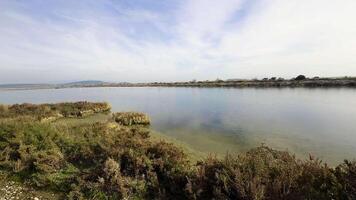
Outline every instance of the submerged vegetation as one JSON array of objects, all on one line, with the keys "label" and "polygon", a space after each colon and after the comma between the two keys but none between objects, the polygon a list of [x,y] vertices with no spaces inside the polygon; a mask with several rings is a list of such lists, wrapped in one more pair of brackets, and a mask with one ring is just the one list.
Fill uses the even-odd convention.
[{"label": "submerged vegetation", "polygon": [[[311,157],[306,160],[299,160],[288,152],[272,150],[264,145],[238,155],[227,155],[222,159],[211,156],[194,163],[189,159],[184,151],[173,144],[163,141],[152,140],[150,137],[149,120],[148,116],[138,113],[115,113],[106,121],[82,123],[57,123],[57,118],[80,118],[97,113],[105,113],[110,111],[110,106],[105,103],[97,103],[80,102],[76,103],[46,104],[38,105],[26,104],[7,106],[0,106],[0,171],[7,174],[14,180],[27,184],[38,189],[45,189],[59,194],[68,199],[240,199],[244,200],[285,199],[356,199],[356,161],[346,161],[336,167],[331,167],[316,158]],[[52,120],[42,120],[54,116],[59,116]]]}]

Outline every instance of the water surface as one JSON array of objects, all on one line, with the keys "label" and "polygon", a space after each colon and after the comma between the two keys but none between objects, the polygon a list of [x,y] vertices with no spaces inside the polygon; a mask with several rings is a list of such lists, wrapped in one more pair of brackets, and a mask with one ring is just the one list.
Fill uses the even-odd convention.
[{"label": "water surface", "polygon": [[236,152],[245,151],[252,147],[264,144],[283,150],[288,150],[295,153],[300,157],[307,157],[309,153],[318,156],[332,164],[339,162],[346,158],[356,158],[356,89],[254,89],[250,88],[242,89],[207,88],[73,88],[69,89],[17,90],[0,90],[0,103],[10,104],[27,102],[32,103],[39,103],[71,101],[108,101],[112,106],[114,111],[138,111],[148,113],[152,119],[154,129],[185,143],[195,150],[223,154],[227,152]]}]

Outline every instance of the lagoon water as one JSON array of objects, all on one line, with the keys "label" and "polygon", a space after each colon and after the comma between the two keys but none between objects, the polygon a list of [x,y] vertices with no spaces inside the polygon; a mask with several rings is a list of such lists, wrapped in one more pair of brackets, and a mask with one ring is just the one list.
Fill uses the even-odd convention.
[{"label": "lagoon water", "polygon": [[263,144],[282,150],[289,150],[301,158],[307,158],[309,154],[315,155],[332,164],[339,162],[346,158],[351,159],[356,157],[356,89],[350,89],[256,89],[252,88],[240,89],[214,88],[72,88],[68,89],[16,90],[0,90],[0,103],[4,104],[25,103],[36,103],[74,101],[108,101],[112,106],[114,111],[136,111],[148,113],[153,121],[153,129],[178,140],[197,151],[221,154],[245,151],[253,147]]}]

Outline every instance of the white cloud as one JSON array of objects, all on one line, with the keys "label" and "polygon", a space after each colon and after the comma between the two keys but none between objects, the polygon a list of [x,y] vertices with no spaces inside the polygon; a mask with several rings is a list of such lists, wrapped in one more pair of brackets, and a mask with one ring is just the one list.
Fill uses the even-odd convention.
[{"label": "white cloud", "polygon": [[262,76],[263,74],[274,75],[268,72],[289,76],[299,73],[306,73],[310,75],[323,75],[327,76],[356,75],[356,57],[354,56],[356,51],[356,27],[354,25],[356,2],[351,0],[340,1],[332,0],[308,0],[288,1],[277,0],[273,1],[263,1],[253,12],[254,14],[244,22],[244,29],[233,32],[226,33],[219,51],[232,57],[240,57],[244,62],[233,63],[240,66],[249,67],[249,75],[255,74]]},{"label": "white cloud", "polygon": [[[120,15],[107,14],[94,8],[89,12],[81,12],[80,16],[66,15],[62,12],[53,13],[64,21],[38,18],[11,3],[3,5],[0,15],[0,83],[11,82],[40,82],[89,79],[99,79],[111,81],[157,81],[224,78],[243,77],[285,76],[289,77],[298,74],[329,76],[356,75],[356,26],[354,25],[356,1],[350,0],[339,1],[335,0],[257,0],[249,10],[243,10],[247,0],[221,0],[217,1],[187,0],[180,4],[174,12],[169,14],[140,8],[124,10],[120,7],[114,7]],[[244,17],[236,19],[237,12],[247,12]],[[144,37],[151,34],[154,37]],[[133,35],[128,28],[132,28]]]},{"label": "white cloud", "polygon": [[191,0],[184,4],[181,9],[179,15],[177,27],[177,31],[183,41],[187,41],[194,45],[199,45],[203,47],[207,47],[211,44],[208,43],[221,38],[221,34],[225,31],[224,29],[225,23],[230,20],[231,16],[238,10],[241,5],[242,1],[240,0],[221,0],[217,1],[195,0]]}]

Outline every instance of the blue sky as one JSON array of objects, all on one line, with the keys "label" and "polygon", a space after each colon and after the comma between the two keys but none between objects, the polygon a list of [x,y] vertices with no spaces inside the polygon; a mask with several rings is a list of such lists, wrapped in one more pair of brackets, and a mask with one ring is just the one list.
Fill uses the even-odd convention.
[{"label": "blue sky", "polygon": [[200,80],[223,78],[259,78],[275,76],[292,77],[302,73],[308,76],[356,76],[356,1],[350,0],[203,0],[29,0],[0,0],[0,83],[18,83],[61,82],[81,80],[127,81],[134,82]]}]

